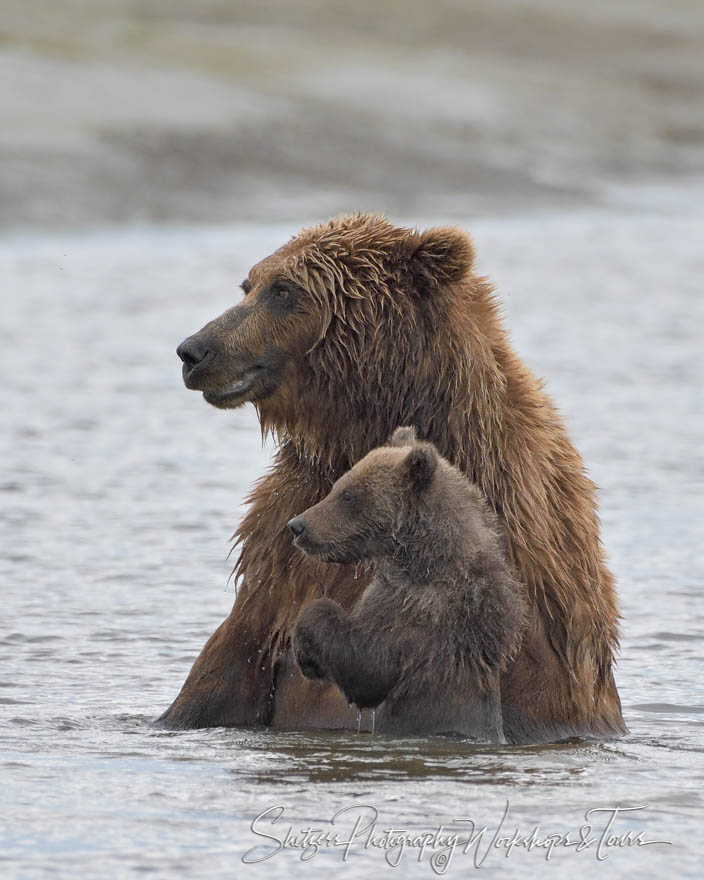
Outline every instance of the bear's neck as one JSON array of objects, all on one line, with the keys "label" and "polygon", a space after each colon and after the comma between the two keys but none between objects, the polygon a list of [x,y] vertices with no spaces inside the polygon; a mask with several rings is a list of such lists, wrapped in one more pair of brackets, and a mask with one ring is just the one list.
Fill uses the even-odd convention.
[{"label": "bear's neck", "polygon": [[386,444],[396,426],[414,425],[420,438],[432,441],[443,456],[471,476],[486,467],[503,446],[503,410],[519,401],[509,398],[504,356],[510,351],[498,317],[491,287],[482,279],[470,277],[464,290],[438,292],[419,305],[400,310],[381,300],[373,327],[366,321],[333,323],[320,346],[310,352],[296,370],[295,387],[287,387],[279,402],[271,401],[259,408],[263,430],[273,429],[282,440],[292,440],[303,460],[337,478],[374,448]]}]

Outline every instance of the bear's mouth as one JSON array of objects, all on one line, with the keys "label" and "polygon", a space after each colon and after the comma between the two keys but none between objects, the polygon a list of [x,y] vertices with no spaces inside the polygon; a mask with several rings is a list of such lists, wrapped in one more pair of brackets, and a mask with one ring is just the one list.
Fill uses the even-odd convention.
[{"label": "bear's mouth", "polygon": [[328,552],[332,550],[331,546],[327,544],[320,544],[310,539],[306,532],[293,538],[293,543],[296,548],[305,553],[328,562],[327,558]]},{"label": "bear's mouth", "polygon": [[293,538],[293,544],[299,550],[324,562],[339,564],[349,564],[347,563],[358,561],[357,555],[345,551],[345,548],[339,544],[330,542],[320,543],[313,541],[305,532],[301,535]]},{"label": "bear's mouth", "polygon": [[320,550],[321,548],[315,543],[310,541],[307,535],[305,534],[295,536],[292,541],[293,545],[299,550],[309,555],[315,556],[319,556]]},{"label": "bear's mouth", "polygon": [[266,376],[269,371],[263,364],[256,364],[246,370],[238,377],[221,390],[216,392],[208,391],[203,392],[204,399],[213,406],[220,408],[228,408],[245,402],[257,385],[266,385]]}]

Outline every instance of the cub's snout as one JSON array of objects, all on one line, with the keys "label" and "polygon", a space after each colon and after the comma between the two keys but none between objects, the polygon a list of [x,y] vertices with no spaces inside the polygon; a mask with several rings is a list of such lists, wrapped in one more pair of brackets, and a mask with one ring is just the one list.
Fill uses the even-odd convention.
[{"label": "cub's snout", "polygon": [[301,515],[295,517],[288,521],[287,526],[295,538],[299,538],[306,530],[306,523],[303,516]]}]

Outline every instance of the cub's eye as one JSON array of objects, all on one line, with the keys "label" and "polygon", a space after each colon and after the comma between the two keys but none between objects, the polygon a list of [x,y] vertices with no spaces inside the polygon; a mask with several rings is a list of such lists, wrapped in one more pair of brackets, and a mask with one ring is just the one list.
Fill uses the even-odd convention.
[{"label": "cub's eye", "polygon": [[288,300],[290,298],[291,294],[290,290],[285,287],[277,287],[275,291],[275,295],[279,300],[284,301]]},{"label": "cub's eye", "polygon": [[354,495],[350,490],[346,489],[341,493],[341,500],[346,504],[351,504],[354,500]]}]

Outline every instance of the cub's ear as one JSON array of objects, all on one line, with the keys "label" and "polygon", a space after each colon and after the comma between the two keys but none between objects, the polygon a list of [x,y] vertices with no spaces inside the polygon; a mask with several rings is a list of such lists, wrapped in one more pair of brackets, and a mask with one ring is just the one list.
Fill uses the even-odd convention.
[{"label": "cub's ear", "polygon": [[406,426],[404,427],[399,427],[394,431],[389,440],[387,445],[397,447],[413,446],[417,442],[417,438],[415,428],[411,426]]},{"label": "cub's ear", "polygon": [[421,286],[431,289],[458,281],[466,275],[474,262],[475,252],[472,241],[463,231],[455,227],[443,226],[429,229],[424,232],[411,235],[406,243],[405,256],[411,274]]},{"label": "cub's ear", "polygon": [[437,467],[438,455],[434,445],[426,443],[415,444],[404,460],[402,466],[413,490],[420,492],[426,490],[430,485]]}]

